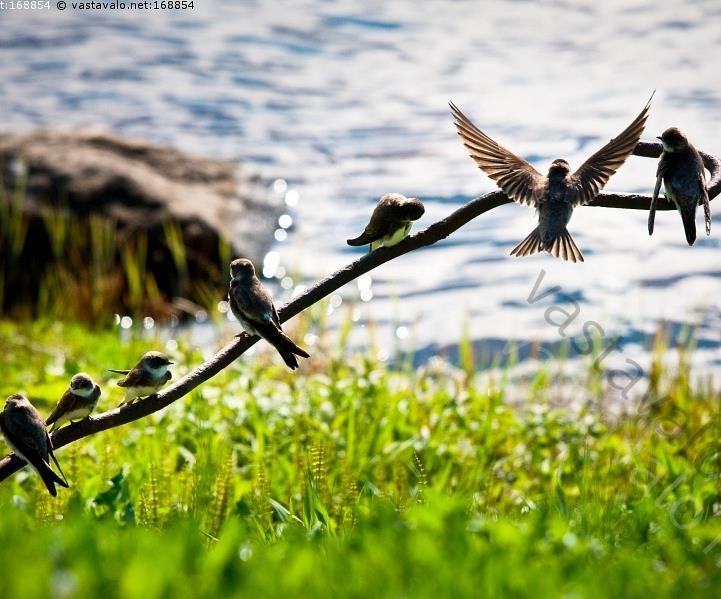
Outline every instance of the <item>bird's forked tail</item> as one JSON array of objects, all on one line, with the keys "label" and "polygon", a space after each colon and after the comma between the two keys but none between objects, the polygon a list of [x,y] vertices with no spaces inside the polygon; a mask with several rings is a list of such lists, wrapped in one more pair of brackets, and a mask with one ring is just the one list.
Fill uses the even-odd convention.
[{"label": "bird's forked tail", "polygon": [[576,245],[569,232],[564,228],[549,245],[544,243],[537,227],[520,243],[511,251],[511,255],[519,257],[529,256],[545,250],[558,258],[575,263],[584,261],[583,255]]}]

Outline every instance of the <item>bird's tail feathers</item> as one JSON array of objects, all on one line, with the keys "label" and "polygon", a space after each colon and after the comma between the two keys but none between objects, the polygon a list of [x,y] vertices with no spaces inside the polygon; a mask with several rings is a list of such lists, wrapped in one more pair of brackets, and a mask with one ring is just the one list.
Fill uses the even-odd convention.
[{"label": "bird's tail feathers", "polygon": [[131,371],[129,370],[109,369],[108,369],[107,368],[108,371],[113,373],[126,375]]},{"label": "bird's tail feathers", "polygon": [[566,228],[564,228],[560,234],[553,240],[548,251],[554,256],[561,259],[575,263],[578,262],[584,262],[583,256]]},{"label": "bird's tail feathers", "polygon": [[546,245],[542,240],[538,228],[536,228],[520,243],[512,250],[511,255],[519,257],[532,255],[544,250],[546,250],[554,256],[567,261],[576,262],[583,262],[584,258],[568,231],[564,228],[557,236],[550,245]]},{"label": "bird's tail feathers", "polygon": [[696,230],[695,215],[696,207],[694,206],[689,210],[684,210],[680,211],[686,238],[689,246],[694,245],[696,238]]},{"label": "bird's tail feathers", "polygon": [[519,257],[528,256],[535,254],[543,250],[543,244],[541,240],[538,228],[535,228],[528,236],[511,251],[511,255]]},{"label": "bird's tail feathers", "polygon": [[57,483],[66,488],[69,488],[69,484],[67,482],[67,478],[64,473],[55,455],[54,448],[50,434],[47,437],[48,448],[48,452],[50,457],[60,473],[62,477],[62,482]]},{"label": "bird's tail feathers", "polygon": [[31,464],[40,476],[48,491],[53,497],[57,496],[56,484],[65,488],[69,488],[68,484],[64,479],[57,475],[47,463],[38,456],[38,460],[34,463]]},{"label": "bird's tail feathers", "polygon": [[346,240],[349,246],[362,246],[368,244],[373,240],[364,232],[356,238]]},{"label": "bird's tail feathers", "polygon": [[310,357],[308,353],[297,345],[281,330],[272,324],[262,325],[255,323],[255,326],[265,339],[273,345],[279,353],[288,367],[294,370],[299,366],[296,356],[300,356],[306,358]]}]

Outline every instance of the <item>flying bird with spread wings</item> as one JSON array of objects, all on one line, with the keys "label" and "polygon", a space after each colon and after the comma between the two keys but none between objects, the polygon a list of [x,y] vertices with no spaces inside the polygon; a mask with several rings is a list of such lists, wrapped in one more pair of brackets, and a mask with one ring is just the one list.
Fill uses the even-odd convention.
[{"label": "flying bird with spread wings", "polygon": [[624,163],[633,151],[644,129],[651,100],[647,104],[633,122],[619,135],[585,161],[575,172],[571,173],[569,163],[563,159],[556,159],[551,164],[547,175],[543,175],[525,160],[517,156],[479,130],[451,101],[450,105],[458,133],[473,160],[488,176],[492,178],[509,198],[519,203],[534,206],[538,213],[538,227],[511,251],[512,256],[529,256],[541,251],[546,251],[563,260],[574,262],[584,261],[583,256],[566,228],[575,207],[589,203],[599,194],[610,178]]}]

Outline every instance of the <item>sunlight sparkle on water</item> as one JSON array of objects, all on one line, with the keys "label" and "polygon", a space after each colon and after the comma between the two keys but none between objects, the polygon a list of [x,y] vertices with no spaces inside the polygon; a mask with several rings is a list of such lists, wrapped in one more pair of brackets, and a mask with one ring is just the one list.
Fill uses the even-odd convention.
[{"label": "sunlight sparkle on water", "polygon": [[272,185],[273,191],[278,194],[284,194],[287,189],[287,183],[285,179],[279,178],[274,181]]},{"label": "sunlight sparkle on water", "polygon": [[369,289],[372,285],[372,276],[366,273],[360,276],[357,281],[357,285],[360,290]]},{"label": "sunlight sparkle on water", "polygon": [[300,196],[298,191],[294,190],[289,190],[285,196],[285,202],[287,206],[292,207],[296,206],[299,202]]},{"label": "sunlight sparkle on water", "polygon": [[266,255],[264,259],[262,273],[264,277],[269,278],[273,278],[276,274],[276,272],[280,262],[280,256],[278,252],[274,251],[269,251]]}]

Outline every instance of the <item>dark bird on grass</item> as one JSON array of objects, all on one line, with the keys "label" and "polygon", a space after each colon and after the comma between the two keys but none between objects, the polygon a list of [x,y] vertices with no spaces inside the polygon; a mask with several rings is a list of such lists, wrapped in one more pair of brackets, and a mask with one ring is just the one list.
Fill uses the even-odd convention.
[{"label": "dark bird on grass", "polygon": [[84,373],[78,373],[71,378],[70,385],[46,420],[46,426],[52,426],[49,432],[52,432],[67,422],[82,420],[89,417],[95,408],[101,393],[100,387],[95,383],[90,376]]},{"label": "dark bird on grass", "polygon": [[256,335],[263,338],[275,347],[289,368],[293,370],[299,366],[296,356],[310,358],[309,354],[298,346],[283,332],[279,318],[270,293],[264,287],[256,276],[253,265],[248,259],[235,259],[230,266],[231,279],[229,294],[229,302],[232,312],[249,335]]},{"label": "dark bird on grass", "polygon": [[612,175],[620,168],[636,146],[644,129],[651,99],[632,123],[619,135],[590,157],[572,175],[568,162],[563,159],[554,159],[545,177],[525,160],[517,156],[497,143],[477,128],[454,104],[450,103],[458,133],[479,168],[495,181],[507,196],[514,201],[536,207],[538,214],[538,227],[510,253],[515,256],[527,256],[542,251],[571,262],[584,261],[582,255],[566,228],[575,207],[589,203],[598,195]]},{"label": "dark bird on grass", "polygon": [[678,128],[672,127],[665,130],[661,136],[657,137],[663,143],[663,151],[657,169],[657,177],[650,210],[648,225],[649,235],[653,235],[657,202],[662,180],[664,184],[666,197],[674,203],[681,216],[688,245],[693,245],[696,239],[696,226],[695,219],[697,206],[702,204],[704,208],[706,234],[710,236],[711,222],[711,214],[703,161],[699,153]]},{"label": "dark bird on grass", "polygon": [[360,236],[346,241],[349,246],[359,246],[370,244],[370,251],[383,247],[390,247],[399,243],[408,236],[413,222],[418,219],[424,214],[425,210],[422,202],[416,198],[409,198],[397,193],[389,193],[381,197],[373,212],[369,222]]},{"label": "dark bird on grass", "polygon": [[156,351],[150,351],[145,354],[132,370],[119,370],[109,369],[110,372],[127,375],[117,385],[126,389],[125,399],[119,405],[131,404],[139,398],[152,396],[173,377],[168,368],[173,364],[164,353]]},{"label": "dark bird on grass", "polygon": [[[14,453],[37,471],[52,497],[57,496],[56,484],[65,488],[69,486],[53,452],[52,442],[40,415],[31,403],[22,394],[13,394],[7,398],[3,411],[0,415],[0,429],[7,443]],[[51,458],[63,477],[61,478],[53,471],[49,462]]]}]

